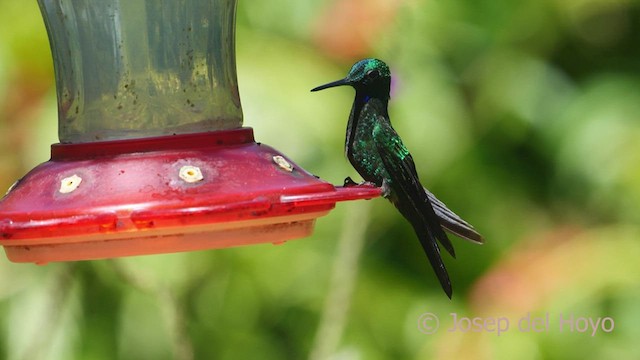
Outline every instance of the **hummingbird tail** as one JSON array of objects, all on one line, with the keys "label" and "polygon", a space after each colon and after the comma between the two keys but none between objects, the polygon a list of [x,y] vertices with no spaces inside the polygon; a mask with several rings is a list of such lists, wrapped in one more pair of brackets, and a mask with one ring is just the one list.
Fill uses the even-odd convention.
[{"label": "hummingbird tail", "polygon": [[[427,213],[423,213],[419,206],[419,201],[415,202],[409,201],[400,194],[398,198],[391,201],[402,214],[411,224],[428,259],[435,273],[442,288],[450,300],[452,296],[452,285],[447,271],[443,262],[437,240],[439,240],[437,233],[432,230],[443,232],[437,221],[438,220],[435,215]],[[430,206],[427,202],[422,204]]]},{"label": "hummingbird tail", "polygon": [[[443,290],[450,299],[452,298],[452,285],[447,271],[443,262],[435,236],[429,231],[427,225],[420,221],[422,229],[420,231],[415,225],[414,228],[425,253],[436,275]],[[414,224],[414,221],[409,220]]]},{"label": "hummingbird tail", "polygon": [[426,193],[419,181],[413,160],[411,156],[388,121],[380,121],[373,131],[374,142],[387,174],[388,178],[383,181],[383,187],[388,186],[390,191],[388,197],[405,218],[411,223],[417,235],[427,257],[443,289],[450,299],[452,295],[452,286],[446,269],[440,254],[439,241],[450,254],[455,258],[455,253],[452,245],[443,229]]},{"label": "hummingbird tail", "polygon": [[436,198],[434,194],[427,189],[423,188],[428,197],[435,212],[438,217],[443,228],[452,233],[460,237],[475,243],[481,244],[485,243],[483,237],[476,231],[472,225],[468,223],[459,216],[449,209],[447,207],[443,202]]}]

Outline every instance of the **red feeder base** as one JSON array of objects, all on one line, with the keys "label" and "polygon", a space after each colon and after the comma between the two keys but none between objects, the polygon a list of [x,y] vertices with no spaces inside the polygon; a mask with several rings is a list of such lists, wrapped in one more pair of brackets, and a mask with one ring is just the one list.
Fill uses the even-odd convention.
[{"label": "red feeder base", "polygon": [[373,198],[380,195],[380,189],[371,186],[336,187],[313,176],[271,147],[255,143],[251,127],[236,130],[116,141],[52,145],[52,159],[34,169],[16,184],[0,202],[0,241],[10,261],[44,263],[55,261],[84,260],[218,248],[270,242],[277,243],[310,235],[316,218],[327,214],[338,201]]}]

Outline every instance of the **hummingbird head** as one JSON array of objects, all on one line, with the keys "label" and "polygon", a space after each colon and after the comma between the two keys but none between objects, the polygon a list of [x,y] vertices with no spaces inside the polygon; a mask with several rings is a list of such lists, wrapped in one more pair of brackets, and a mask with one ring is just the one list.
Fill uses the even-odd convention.
[{"label": "hummingbird head", "polygon": [[317,91],[333,87],[345,85],[349,85],[355,88],[357,92],[363,92],[372,95],[380,95],[388,98],[391,79],[389,67],[383,61],[376,59],[368,58],[355,63],[345,78],[319,86],[310,91]]}]

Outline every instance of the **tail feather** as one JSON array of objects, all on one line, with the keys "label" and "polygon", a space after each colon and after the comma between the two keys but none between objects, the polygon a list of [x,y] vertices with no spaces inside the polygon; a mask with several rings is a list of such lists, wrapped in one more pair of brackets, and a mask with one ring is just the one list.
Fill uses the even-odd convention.
[{"label": "tail feather", "polygon": [[372,133],[375,145],[385,170],[385,174],[382,186],[385,194],[402,214],[412,225],[417,235],[425,253],[443,289],[450,299],[452,295],[452,288],[450,279],[440,254],[438,240],[450,254],[455,258],[455,253],[452,245],[441,225],[438,217],[427,195],[419,181],[414,162],[410,154],[401,141],[397,134],[393,129],[387,119],[380,117],[379,121],[374,128]]},{"label": "tail feather", "polygon": [[416,209],[412,208],[412,217],[400,208],[401,212],[413,226],[422,247],[437,277],[442,288],[448,297],[451,299],[452,295],[452,285],[447,271],[441,256],[439,247],[434,234],[433,233],[425,222],[421,215],[415,211]]},{"label": "tail feather", "polygon": [[441,226],[450,232],[460,237],[478,244],[483,244],[485,239],[475,230],[473,226],[449,209],[447,207],[443,202],[436,198],[434,194],[427,189],[423,188],[428,197],[434,210],[440,221]]},{"label": "tail feather", "polygon": [[[397,184],[393,186],[389,199],[406,219],[410,222],[429,261],[440,283],[442,288],[450,299],[452,296],[452,287],[451,282],[440,253],[440,249],[436,240],[439,240],[438,233],[442,233],[450,246],[451,244],[439,223],[437,216],[431,206],[425,193],[421,191],[422,196],[411,192],[406,186],[397,186]],[[390,178],[394,181],[400,180],[402,177],[395,174],[390,174]],[[453,252],[453,246],[450,251]]]}]

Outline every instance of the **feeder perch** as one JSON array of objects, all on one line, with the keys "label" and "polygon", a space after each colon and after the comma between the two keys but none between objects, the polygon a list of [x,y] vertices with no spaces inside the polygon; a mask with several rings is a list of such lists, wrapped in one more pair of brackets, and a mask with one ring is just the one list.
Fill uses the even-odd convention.
[{"label": "feeder perch", "polygon": [[372,198],[381,195],[378,188],[366,186],[336,187],[315,177],[273,148],[255,142],[252,129],[242,126],[242,112],[237,87],[235,65],[235,0],[154,1],[150,0],[38,0],[48,32],[54,61],[59,115],[59,143],[51,145],[51,159],[33,169],[13,186],[0,202],[0,241],[10,261],[43,263],[198,250],[271,242],[278,243],[311,235],[316,218],[327,214],[340,201]]}]

